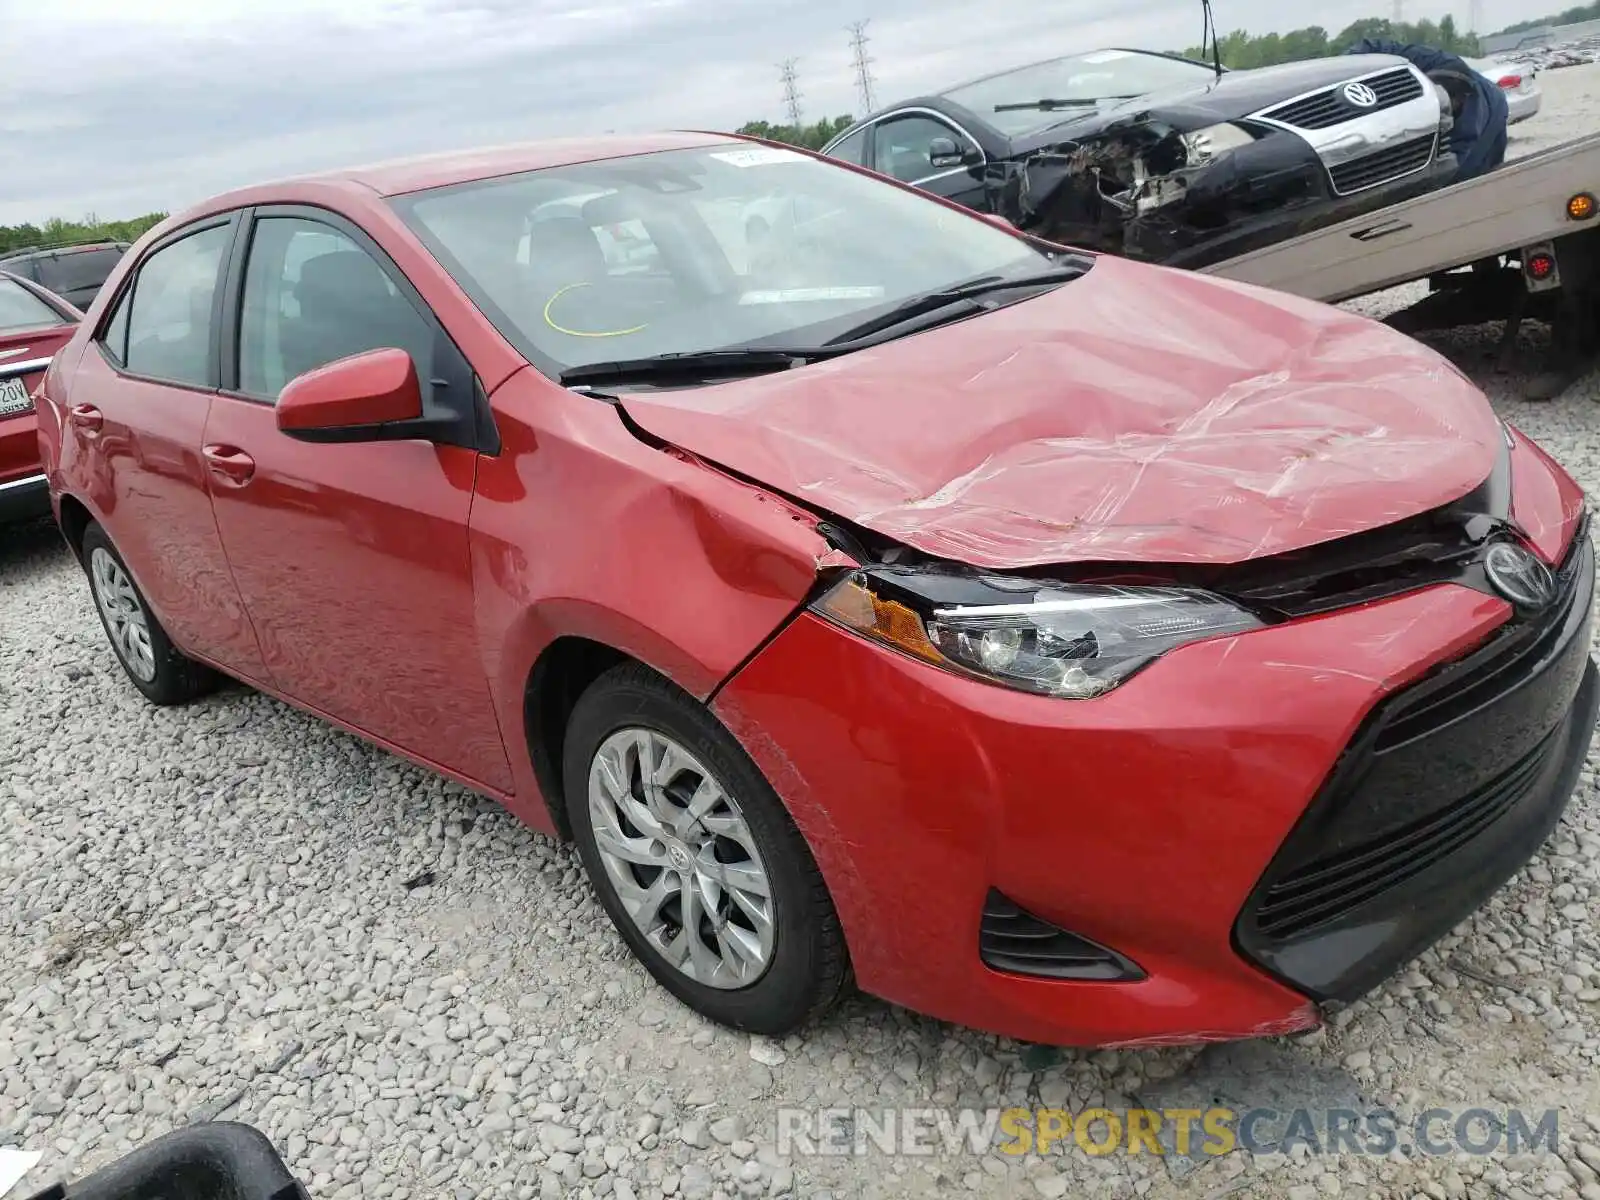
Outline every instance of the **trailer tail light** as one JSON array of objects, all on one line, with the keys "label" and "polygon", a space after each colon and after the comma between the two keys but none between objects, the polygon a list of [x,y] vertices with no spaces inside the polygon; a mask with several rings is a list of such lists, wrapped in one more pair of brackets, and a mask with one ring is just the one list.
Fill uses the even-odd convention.
[{"label": "trailer tail light", "polygon": [[1585,221],[1591,219],[1597,211],[1597,205],[1596,198],[1590,193],[1579,193],[1572,196],[1567,203],[1567,213],[1570,219],[1577,221]]},{"label": "trailer tail light", "polygon": [[1549,280],[1555,274],[1556,264],[1555,259],[1549,254],[1540,253],[1531,256],[1528,263],[1528,272],[1535,281],[1542,282]]}]

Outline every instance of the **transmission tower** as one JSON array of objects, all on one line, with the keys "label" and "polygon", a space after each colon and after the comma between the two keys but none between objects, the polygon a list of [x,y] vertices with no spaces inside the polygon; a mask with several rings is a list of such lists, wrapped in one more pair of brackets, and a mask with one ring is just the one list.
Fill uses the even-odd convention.
[{"label": "transmission tower", "polygon": [[852,24],[849,28],[852,34],[853,63],[856,73],[857,89],[863,105],[863,115],[871,113],[875,110],[873,83],[870,66],[874,60],[867,54],[868,37],[865,32],[870,20],[863,20]]},{"label": "transmission tower", "polygon": [[1393,0],[1393,8],[1392,21],[1396,26],[1404,22],[1404,0]]},{"label": "transmission tower", "polygon": [[784,103],[791,125],[798,129],[801,123],[801,93],[798,86],[797,73],[797,60],[792,58],[784,61],[780,66],[781,79],[784,89]]},{"label": "transmission tower", "polygon": [[1469,11],[1469,27],[1467,32],[1474,35],[1482,35],[1484,31],[1483,5],[1481,0],[1471,0]]}]

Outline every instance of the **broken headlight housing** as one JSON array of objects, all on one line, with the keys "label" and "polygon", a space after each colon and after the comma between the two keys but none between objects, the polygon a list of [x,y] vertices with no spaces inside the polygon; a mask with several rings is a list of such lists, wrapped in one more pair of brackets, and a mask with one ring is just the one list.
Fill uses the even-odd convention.
[{"label": "broken headlight housing", "polygon": [[1219,596],[1192,588],[1085,584],[964,575],[936,570],[884,567],[851,571],[814,602],[812,610],[833,623],[859,635],[945,669],[1033,693],[1065,699],[1090,699],[1107,693],[1166,652],[1197,641],[1260,629],[1262,621]]},{"label": "broken headlight housing", "polygon": [[1180,135],[1191,166],[1201,166],[1255,141],[1253,135],[1241,126],[1230,123],[1222,123],[1192,132]]}]

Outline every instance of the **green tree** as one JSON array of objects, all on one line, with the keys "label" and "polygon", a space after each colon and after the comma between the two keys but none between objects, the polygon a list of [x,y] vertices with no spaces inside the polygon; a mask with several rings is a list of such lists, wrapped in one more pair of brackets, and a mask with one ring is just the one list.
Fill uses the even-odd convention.
[{"label": "green tree", "polygon": [[848,114],[831,118],[825,118],[815,123],[798,127],[790,125],[776,125],[764,120],[750,121],[739,127],[738,133],[744,135],[801,147],[813,150],[819,150],[841,132],[854,123],[854,118]]},{"label": "green tree", "polygon": [[[1431,20],[1397,24],[1386,19],[1373,17],[1355,21],[1333,37],[1321,26],[1311,26],[1279,34],[1253,35],[1243,30],[1236,30],[1219,38],[1223,64],[1233,69],[1250,69],[1343,54],[1354,43],[1370,38],[1431,46],[1449,52],[1469,56],[1478,53],[1478,39],[1476,33],[1460,33],[1452,16],[1436,23]],[[1181,52],[1185,57],[1210,62],[1210,48],[1191,47]]]},{"label": "green tree", "polygon": [[164,212],[155,212],[139,217],[121,220],[103,221],[91,213],[75,222],[58,217],[51,218],[40,225],[25,223],[13,226],[0,225],[0,253],[24,247],[97,240],[133,241],[168,215]]}]

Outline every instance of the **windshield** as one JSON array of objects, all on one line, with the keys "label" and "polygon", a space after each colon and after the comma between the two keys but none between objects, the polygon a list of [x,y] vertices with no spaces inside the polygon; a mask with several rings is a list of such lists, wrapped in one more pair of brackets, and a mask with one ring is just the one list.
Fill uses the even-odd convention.
[{"label": "windshield", "polygon": [[1095,102],[1142,95],[1173,88],[1205,86],[1214,76],[1214,68],[1190,61],[1137,51],[1103,50],[1037,63],[946,90],[943,97],[977,114],[1007,134],[1024,133],[1068,120],[1076,109],[995,111],[995,107],[1041,101]]},{"label": "windshield", "polygon": [[65,325],[70,322],[52,308],[15,281],[8,279],[0,278],[0,334]]},{"label": "windshield", "polygon": [[500,331],[547,375],[598,362],[753,346],[812,347],[908,299],[983,277],[1029,274],[1052,266],[1044,254],[986,221],[824,160],[777,148],[730,143],[552,168],[397,197],[396,210]]}]

